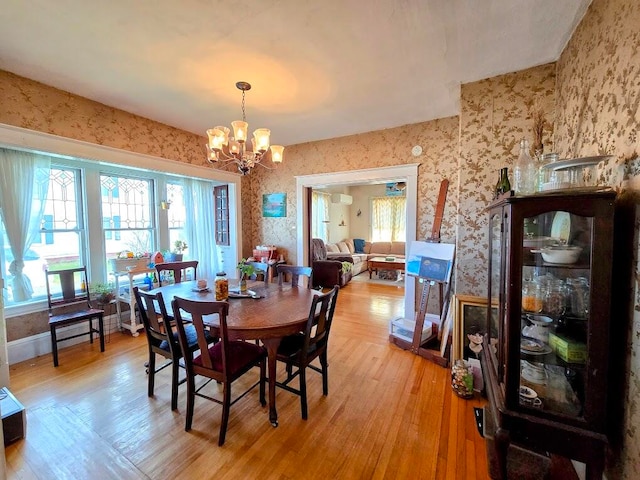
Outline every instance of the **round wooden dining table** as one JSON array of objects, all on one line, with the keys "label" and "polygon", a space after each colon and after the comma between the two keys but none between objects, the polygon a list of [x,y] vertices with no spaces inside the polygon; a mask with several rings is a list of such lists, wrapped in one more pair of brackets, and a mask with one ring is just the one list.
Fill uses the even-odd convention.
[{"label": "round wooden dining table", "polygon": [[[309,313],[313,297],[319,293],[315,290],[287,285],[267,284],[263,282],[248,282],[248,287],[251,292],[255,292],[257,298],[229,298],[229,315],[227,321],[228,331],[230,339],[259,340],[266,346],[268,354],[269,420],[274,427],[278,425],[275,397],[276,381],[276,354],[282,338],[304,330]],[[215,294],[213,290],[213,280],[208,280],[209,289],[202,291],[197,291],[197,281],[191,281],[159,287],[150,291],[150,293],[162,292],[168,313],[172,315],[171,301],[176,297],[205,302],[215,301]],[[212,329],[217,327],[217,319],[211,319]]]}]

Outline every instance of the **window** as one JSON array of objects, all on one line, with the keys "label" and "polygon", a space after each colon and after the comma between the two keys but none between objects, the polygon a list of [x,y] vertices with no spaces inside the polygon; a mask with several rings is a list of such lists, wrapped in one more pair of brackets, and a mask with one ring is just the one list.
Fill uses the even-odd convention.
[{"label": "window", "polygon": [[166,197],[170,203],[170,207],[168,211],[169,244],[172,248],[178,239],[185,241],[185,232],[184,232],[186,216],[186,209],[184,199],[184,188],[182,184],[174,183],[167,183],[166,190]]},{"label": "window", "polygon": [[150,180],[103,174],[100,177],[101,192],[102,220],[107,258],[116,258],[121,251],[131,251],[135,254],[150,252],[154,249],[154,225],[152,207],[152,184]]},{"label": "window", "polygon": [[[8,317],[14,317],[46,308],[46,284],[44,270],[49,266],[59,268],[84,265],[88,267],[92,283],[112,281],[111,267],[107,261],[125,250],[142,253],[173,247],[177,239],[187,240],[190,248],[201,248],[193,251],[200,262],[199,272],[209,277],[217,270],[217,250],[211,247],[211,240],[214,236],[214,199],[211,195],[214,180],[194,180],[200,172],[190,170],[191,166],[185,165],[183,173],[192,173],[195,177],[142,169],[145,161],[131,168],[115,163],[111,164],[0,147],[0,176],[17,188],[3,188],[0,192],[0,204],[3,208],[0,217],[0,268],[5,281],[2,293]],[[11,242],[24,247],[23,266],[15,262]],[[169,200],[172,207],[164,213],[159,212],[161,198]],[[235,232],[227,224],[228,243],[234,245]],[[189,231],[188,211],[193,212],[192,217],[197,226]],[[27,220],[31,222],[28,236],[21,234]],[[190,196],[191,183],[203,186]],[[22,212],[27,208],[34,213],[28,219]],[[26,188],[28,180],[33,182],[33,189]],[[30,168],[17,168],[23,163]],[[26,193],[31,193],[31,202],[26,197]],[[211,224],[211,228],[204,228],[204,224]]]},{"label": "window", "polygon": [[230,246],[229,223],[229,208],[228,185],[222,185],[214,187],[215,226],[216,245]]},{"label": "window", "polygon": [[380,197],[372,199],[372,233],[371,238],[373,242],[378,241],[405,241],[406,237],[406,197]]},{"label": "window", "polygon": [[312,191],[312,215],[311,224],[312,238],[319,238],[325,241],[326,244],[329,240],[329,224],[330,194],[322,192]]},{"label": "window", "polygon": [[32,297],[26,299],[14,298],[11,269],[13,255],[6,232],[2,226],[3,263],[4,267],[3,276],[10,280],[6,282],[5,301],[8,306],[21,302],[46,298],[46,288],[45,269],[56,269],[73,268],[83,264],[81,252],[85,229],[82,221],[81,180],[80,171],[75,169],[61,168],[52,166],[47,177],[42,180],[48,182],[46,199],[41,222],[40,233],[29,247],[25,256],[23,273],[27,276],[33,290]]}]

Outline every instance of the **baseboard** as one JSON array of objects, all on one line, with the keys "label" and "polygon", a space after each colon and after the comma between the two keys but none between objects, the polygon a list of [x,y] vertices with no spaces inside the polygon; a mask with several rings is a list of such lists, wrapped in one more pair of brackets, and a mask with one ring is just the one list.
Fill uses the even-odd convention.
[{"label": "baseboard", "polygon": [[[9,365],[17,363],[43,355],[51,354],[51,337],[49,332],[44,332],[39,334],[8,342],[7,345]],[[57,329],[60,337],[77,334],[81,333],[88,330],[87,322]],[[104,318],[105,335],[118,330],[117,315],[115,314]],[[88,341],[88,337],[78,337],[59,343],[59,349],[76,344]]]}]

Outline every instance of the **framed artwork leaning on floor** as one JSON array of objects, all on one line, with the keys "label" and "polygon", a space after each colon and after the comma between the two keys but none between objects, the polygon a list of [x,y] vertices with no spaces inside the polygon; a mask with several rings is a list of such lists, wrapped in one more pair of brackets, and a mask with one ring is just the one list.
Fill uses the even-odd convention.
[{"label": "framed artwork leaning on floor", "polygon": [[[488,302],[486,297],[481,297],[465,295],[455,295],[454,349],[453,356],[453,360],[461,358],[468,360],[469,358],[478,359],[482,346],[482,339],[487,330],[487,306]],[[492,315],[497,316],[498,312],[496,304],[492,308]],[[498,332],[494,332],[493,339]]]}]

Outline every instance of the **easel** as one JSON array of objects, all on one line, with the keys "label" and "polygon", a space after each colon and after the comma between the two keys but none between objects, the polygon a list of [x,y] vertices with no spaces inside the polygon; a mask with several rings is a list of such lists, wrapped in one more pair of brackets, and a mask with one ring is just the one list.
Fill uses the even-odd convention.
[{"label": "easel", "polygon": [[[443,367],[447,367],[449,362],[449,355],[448,326],[446,322],[449,308],[451,287],[451,282],[438,280],[426,277],[420,277],[423,284],[420,300],[420,306],[415,322],[412,343],[391,334],[389,338],[390,342],[417,355],[432,361]],[[438,285],[440,314],[439,323],[432,322],[432,330],[430,335],[423,340],[422,336],[427,310],[429,297],[431,290],[436,284]],[[440,230],[449,181],[445,178],[441,183],[435,212],[431,238],[427,242],[440,243]],[[437,349],[432,349],[427,346],[437,340],[443,324],[445,326],[441,342],[445,342]],[[452,269],[454,259],[452,259]]]}]

